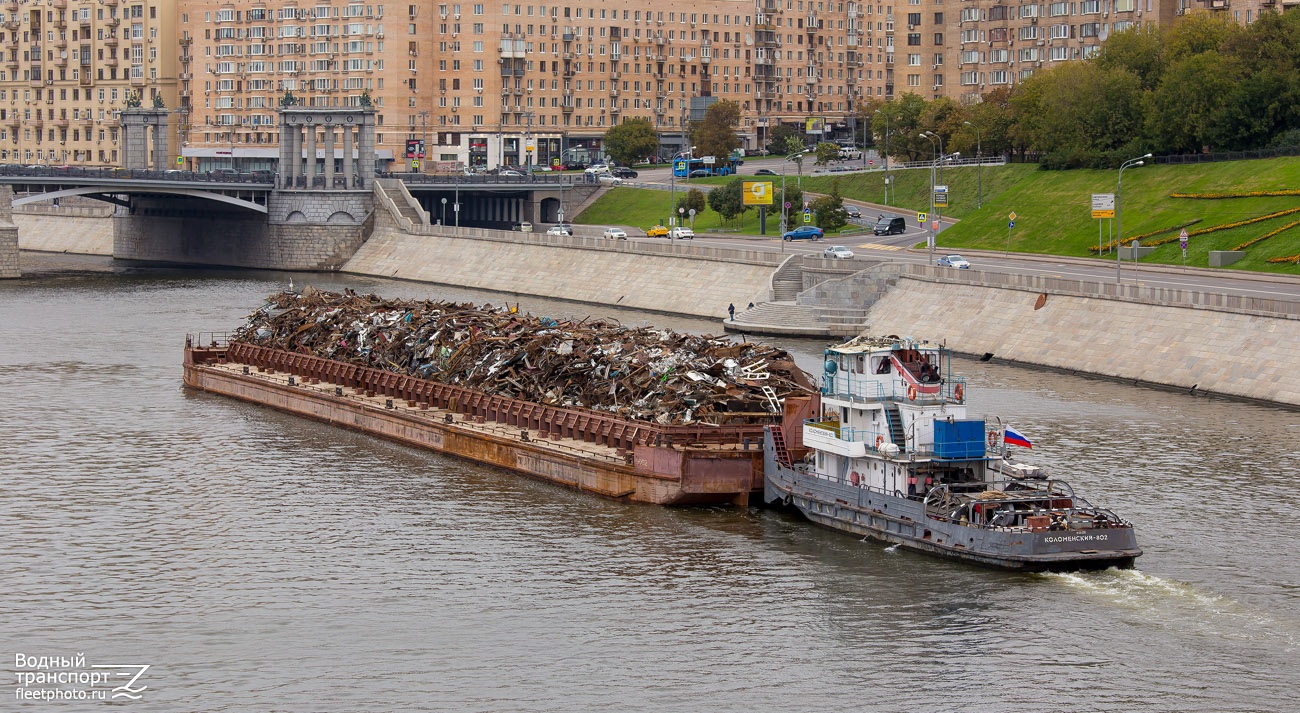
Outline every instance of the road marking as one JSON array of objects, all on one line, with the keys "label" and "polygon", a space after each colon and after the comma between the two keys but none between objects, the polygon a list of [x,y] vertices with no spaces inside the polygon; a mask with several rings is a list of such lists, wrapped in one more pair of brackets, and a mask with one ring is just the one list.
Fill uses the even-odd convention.
[{"label": "road marking", "polygon": [[855,246],[864,249],[870,249],[890,251],[899,251],[905,249],[905,246],[895,246],[871,243],[867,243]]}]

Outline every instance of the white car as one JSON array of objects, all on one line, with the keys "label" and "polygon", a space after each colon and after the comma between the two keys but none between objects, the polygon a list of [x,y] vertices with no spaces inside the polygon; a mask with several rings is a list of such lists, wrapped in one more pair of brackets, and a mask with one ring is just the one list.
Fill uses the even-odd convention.
[{"label": "white car", "polygon": [[608,166],[604,164],[593,164],[585,169],[584,173],[594,175],[608,174],[609,170]]},{"label": "white car", "polygon": [[547,229],[547,235],[569,236],[573,234],[571,227],[564,225],[554,225]]},{"label": "white car", "polygon": [[826,248],[823,252],[823,257],[831,259],[850,259],[854,257],[854,253],[845,246],[833,246]]},{"label": "white car", "polygon": [[969,269],[972,265],[960,255],[953,254],[944,256],[937,260],[937,266],[942,266],[963,269]]},{"label": "white car", "polygon": [[627,234],[623,229],[611,227],[604,230],[604,237],[607,239],[612,239],[627,240]]},{"label": "white car", "polygon": [[669,232],[668,237],[671,239],[693,239],[694,237],[693,229],[686,227],[674,227]]},{"label": "white car", "polygon": [[607,173],[603,173],[596,176],[599,183],[603,185],[609,185],[614,186],[621,185],[623,181],[622,179]]}]

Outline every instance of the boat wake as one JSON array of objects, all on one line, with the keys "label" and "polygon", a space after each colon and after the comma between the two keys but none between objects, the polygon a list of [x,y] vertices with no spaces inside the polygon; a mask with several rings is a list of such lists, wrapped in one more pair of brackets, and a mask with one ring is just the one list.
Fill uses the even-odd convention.
[{"label": "boat wake", "polygon": [[1300,639],[1300,621],[1279,619],[1276,614],[1252,609],[1229,596],[1206,592],[1189,583],[1160,577],[1133,569],[1110,569],[1098,572],[1042,573],[1042,577],[1056,581],[1140,613],[1149,614],[1161,621],[1181,621],[1188,630],[1212,636],[1249,641],[1267,639],[1274,641],[1281,637],[1287,650],[1295,650]]},{"label": "boat wake", "polygon": [[895,544],[883,549],[887,553],[894,554],[899,550],[900,544]]}]

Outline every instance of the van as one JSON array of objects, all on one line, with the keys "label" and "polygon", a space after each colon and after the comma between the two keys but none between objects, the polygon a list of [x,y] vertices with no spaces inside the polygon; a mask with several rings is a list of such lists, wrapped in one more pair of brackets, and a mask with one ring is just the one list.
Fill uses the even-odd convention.
[{"label": "van", "polygon": [[873,235],[886,235],[901,234],[906,231],[906,219],[899,217],[893,218],[881,218],[873,228]]}]

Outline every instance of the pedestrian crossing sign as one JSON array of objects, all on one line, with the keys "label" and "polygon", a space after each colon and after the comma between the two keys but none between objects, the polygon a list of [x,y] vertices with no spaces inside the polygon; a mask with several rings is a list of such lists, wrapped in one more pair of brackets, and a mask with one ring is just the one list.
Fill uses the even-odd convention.
[{"label": "pedestrian crossing sign", "polygon": [[927,214],[924,212],[918,212],[917,217],[918,223],[922,225],[926,222],[927,218]]}]

